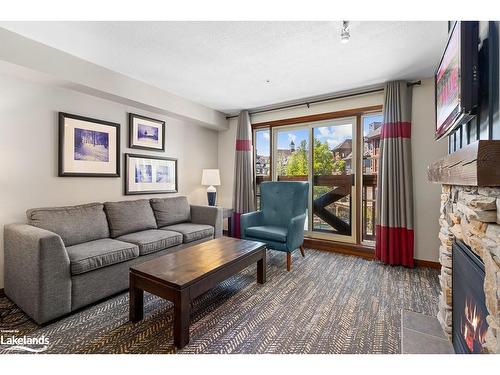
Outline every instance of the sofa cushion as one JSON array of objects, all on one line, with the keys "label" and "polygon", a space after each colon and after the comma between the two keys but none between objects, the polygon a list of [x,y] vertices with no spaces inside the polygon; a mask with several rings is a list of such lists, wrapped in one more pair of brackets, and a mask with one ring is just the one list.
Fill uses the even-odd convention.
[{"label": "sofa cushion", "polygon": [[209,225],[189,223],[181,223],[160,228],[161,230],[178,232],[182,234],[184,244],[201,239],[214,236],[214,227]]},{"label": "sofa cushion", "polygon": [[186,197],[182,196],[177,197],[165,198],[154,198],[150,200],[157,222],[158,228],[179,223],[190,221],[190,206]]},{"label": "sofa cushion", "polygon": [[83,205],[61,207],[41,208],[31,209],[26,212],[29,224],[58,234],[62,239],[66,247],[86,242],[105,238],[109,237],[109,231],[107,219],[101,203],[92,203]]},{"label": "sofa cushion", "polygon": [[180,233],[169,231],[152,229],[134,233],[132,233],[116,238],[121,241],[128,242],[138,245],[140,256],[144,255],[162,250],[182,243],[182,236]]},{"label": "sofa cushion", "polygon": [[123,235],[140,231],[157,228],[155,217],[152,209],[149,200],[142,199],[141,200],[114,202],[108,202],[104,203],[105,209],[109,224],[110,233],[112,238],[116,238]]},{"label": "sofa cushion", "polygon": [[246,228],[245,235],[256,238],[274,241],[281,242],[286,242],[287,238],[287,228],[276,226],[255,226]]},{"label": "sofa cushion", "polygon": [[97,269],[126,261],[135,258],[139,256],[139,249],[136,245],[129,243],[107,238],[108,239],[101,239],[66,247],[70,261],[70,268],[73,275],[85,273]]}]

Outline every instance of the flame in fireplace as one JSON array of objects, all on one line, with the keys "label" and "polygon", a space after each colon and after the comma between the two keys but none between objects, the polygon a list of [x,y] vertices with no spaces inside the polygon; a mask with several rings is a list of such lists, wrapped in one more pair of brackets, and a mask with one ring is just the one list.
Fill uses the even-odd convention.
[{"label": "flame in fireplace", "polygon": [[465,322],[462,318],[462,327],[461,331],[464,339],[469,350],[473,353],[481,352],[483,348],[485,342],[485,338],[486,330],[483,323],[482,318],[479,313],[475,304],[466,297],[464,314]]}]

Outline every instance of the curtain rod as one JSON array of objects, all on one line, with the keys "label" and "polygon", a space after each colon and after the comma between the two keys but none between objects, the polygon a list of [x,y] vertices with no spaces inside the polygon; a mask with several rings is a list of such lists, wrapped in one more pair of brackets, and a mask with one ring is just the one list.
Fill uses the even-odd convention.
[{"label": "curtain rod", "polygon": [[[305,105],[309,108],[310,105],[313,104],[345,98],[373,93],[384,91],[384,88],[378,88],[374,89],[368,90],[343,95],[333,96],[325,98],[295,103],[276,107],[272,107],[264,109],[259,110],[249,111],[249,115],[268,112],[291,108],[300,106]],[[412,82],[408,82],[407,85],[409,87],[416,85],[421,85],[421,80]],[[226,119],[236,118],[240,115],[231,115],[226,117]]]},{"label": "curtain rod", "polygon": [[421,85],[421,80],[417,80],[419,81],[409,82],[407,83],[407,87],[411,87],[417,85]]},{"label": "curtain rod", "polygon": [[[343,95],[338,96],[334,96],[326,98],[313,100],[300,102],[281,106],[268,108],[260,110],[249,111],[249,115],[268,112],[291,108],[306,105],[309,109],[309,105],[323,102],[350,97],[372,93],[384,91],[383,87],[375,89],[354,93]],[[232,115],[230,116],[226,116],[226,119],[236,118],[240,115]]]}]

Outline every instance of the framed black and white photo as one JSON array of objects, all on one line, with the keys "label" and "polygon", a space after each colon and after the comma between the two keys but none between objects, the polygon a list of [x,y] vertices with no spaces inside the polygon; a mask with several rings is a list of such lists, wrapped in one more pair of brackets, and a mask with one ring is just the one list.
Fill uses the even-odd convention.
[{"label": "framed black and white photo", "polygon": [[178,191],[177,178],[177,159],[145,155],[127,154],[125,156],[125,195],[166,193],[175,193]]},{"label": "framed black and white photo", "polygon": [[120,177],[120,124],[59,112],[59,177]]},{"label": "framed black and white photo", "polygon": [[129,147],[131,148],[161,151],[165,151],[165,121],[158,120],[131,113],[129,115]]}]

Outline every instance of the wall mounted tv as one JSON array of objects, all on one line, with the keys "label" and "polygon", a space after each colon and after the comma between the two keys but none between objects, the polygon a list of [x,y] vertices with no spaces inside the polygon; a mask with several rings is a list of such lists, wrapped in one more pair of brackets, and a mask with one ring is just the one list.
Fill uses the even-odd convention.
[{"label": "wall mounted tv", "polygon": [[456,21],[450,31],[447,45],[435,74],[436,123],[436,139],[446,136],[455,128],[469,121],[474,117],[476,108],[478,104],[479,84],[478,64],[479,26],[477,21]]}]

